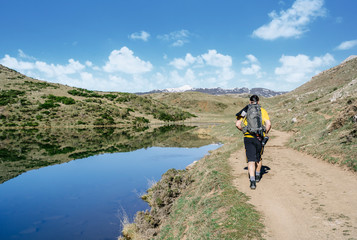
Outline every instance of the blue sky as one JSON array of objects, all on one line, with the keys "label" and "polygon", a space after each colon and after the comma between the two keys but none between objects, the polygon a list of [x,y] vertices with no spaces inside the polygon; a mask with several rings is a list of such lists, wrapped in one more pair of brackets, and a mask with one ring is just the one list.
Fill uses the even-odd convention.
[{"label": "blue sky", "polygon": [[0,64],[4,65],[34,78],[93,90],[131,92],[148,91],[155,89],[176,88],[187,85],[194,87],[218,87],[225,88],[246,87],[250,88],[261,87],[277,90],[292,90],[310,80],[312,76],[338,64],[351,55],[357,55],[357,1],[353,0],[227,0],[223,1],[213,0],[104,0],[100,1],[88,0],[1,0],[0,17],[1,24],[0,37]]}]

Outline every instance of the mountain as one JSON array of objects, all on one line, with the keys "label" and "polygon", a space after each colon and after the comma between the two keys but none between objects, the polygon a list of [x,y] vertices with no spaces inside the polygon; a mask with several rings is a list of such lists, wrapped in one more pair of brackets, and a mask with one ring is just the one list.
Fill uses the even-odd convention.
[{"label": "mountain", "polygon": [[237,94],[255,94],[259,96],[267,97],[271,97],[287,93],[282,91],[278,92],[263,88],[253,88],[251,89],[245,88],[223,89],[219,87],[215,88],[193,88],[187,85],[186,85],[179,88],[172,88],[160,90],[154,90],[149,92],[145,92],[137,93],[136,94],[140,95],[158,93],[173,93],[182,92],[199,92],[208,94],[213,95],[218,95]]}]

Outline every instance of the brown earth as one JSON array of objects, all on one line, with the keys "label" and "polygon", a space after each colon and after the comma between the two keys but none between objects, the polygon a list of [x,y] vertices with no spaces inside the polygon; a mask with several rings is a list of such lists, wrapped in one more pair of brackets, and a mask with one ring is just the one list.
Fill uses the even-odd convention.
[{"label": "brown earth", "polygon": [[263,169],[265,173],[257,186],[256,190],[250,190],[244,149],[232,154],[229,160],[233,170],[234,184],[238,190],[250,197],[250,201],[263,216],[263,223],[266,227],[264,238],[271,239],[357,239],[357,176],[353,173],[323,161],[284,146],[290,137],[288,133],[273,130],[270,135],[272,139],[268,142],[263,155]]}]

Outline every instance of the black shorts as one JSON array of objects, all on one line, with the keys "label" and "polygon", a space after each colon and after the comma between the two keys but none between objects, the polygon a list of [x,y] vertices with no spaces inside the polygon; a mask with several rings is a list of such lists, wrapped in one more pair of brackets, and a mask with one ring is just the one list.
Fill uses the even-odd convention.
[{"label": "black shorts", "polygon": [[261,159],[262,150],[263,148],[261,143],[258,139],[254,138],[249,138],[245,137],[244,139],[244,143],[246,151],[247,162],[259,162]]}]

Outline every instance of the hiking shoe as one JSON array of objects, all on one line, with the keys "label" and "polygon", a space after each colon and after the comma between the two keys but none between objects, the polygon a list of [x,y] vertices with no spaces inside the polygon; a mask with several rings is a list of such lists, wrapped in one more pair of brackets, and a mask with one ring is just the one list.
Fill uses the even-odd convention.
[{"label": "hiking shoe", "polygon": [[252,190],[256,189],[256,181],[250,181],[250,187]]},{"label": "hiking shoe", "polygon": [[261,178],[261,175],[257,175],[255,176],[256,182],[259,182]]}]

